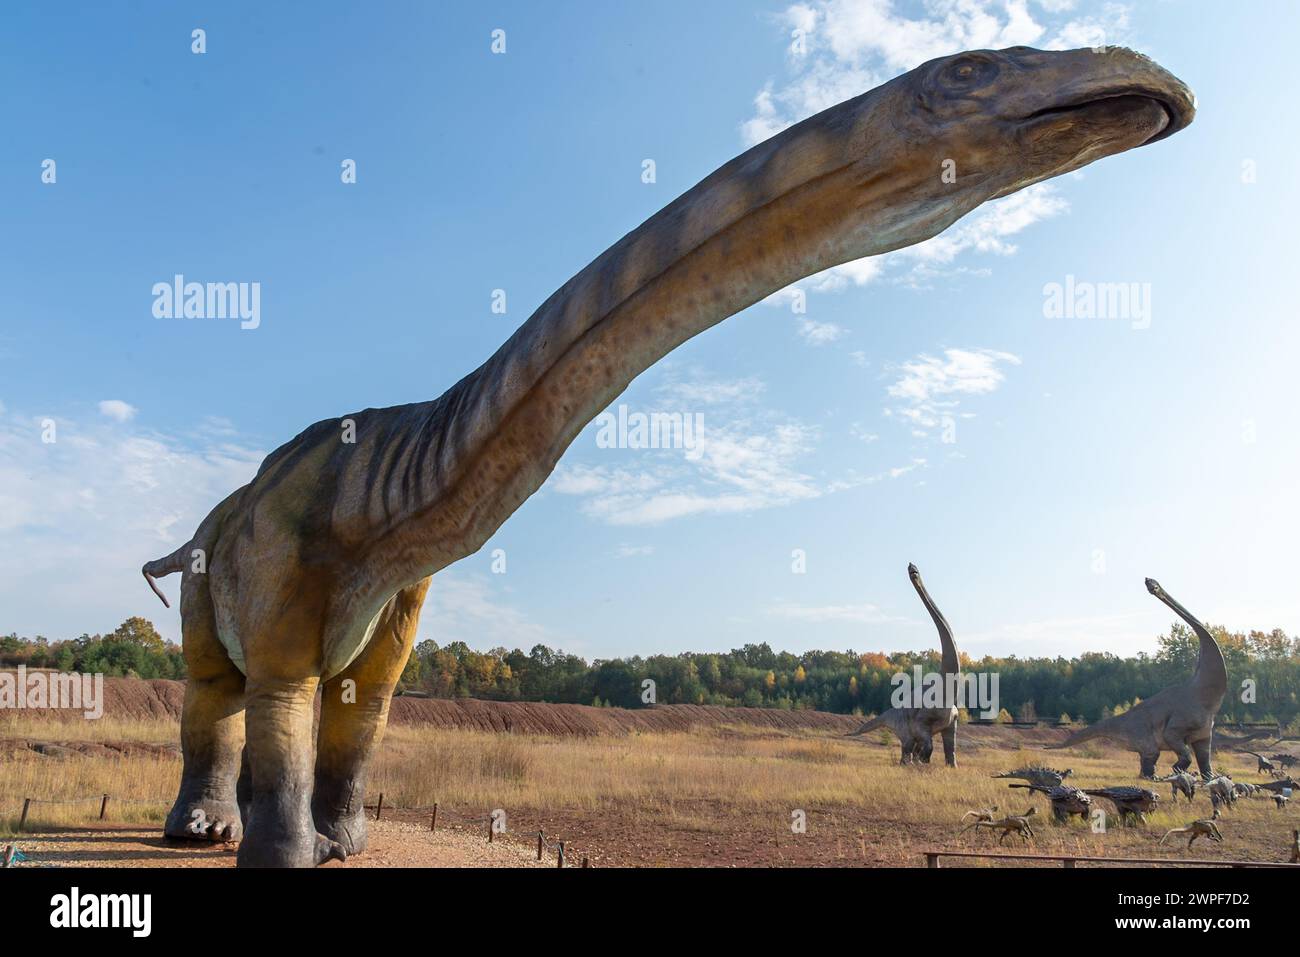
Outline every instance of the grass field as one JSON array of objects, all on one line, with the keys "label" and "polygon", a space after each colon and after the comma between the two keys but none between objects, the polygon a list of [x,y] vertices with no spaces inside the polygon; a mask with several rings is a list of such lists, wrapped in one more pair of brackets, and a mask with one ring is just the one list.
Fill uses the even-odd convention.
[{"label": "grass field", "polygon": [[[1167,784],[1149,784],[1162,798],[1147,827],[1121,828],[1115,820],[1100,834],[1077,819],[1065,827],[1050,824],[1047,800],[992,778],[992,773],[1034,762],[1075,769],[1070,782],[1082,787],[1136,783],[1136,755],[1090,745],[1075,751],[1043,751],[1037,746],[1016,748],[1017,734],[1009,729],[969,737],[958,768],[896,766],[894,741],[884,731],[859,739],[812,731],[787,731],[721,726],[684,732],[585,737],[530,736],[406,726],[391,728],[372,777],[368,803],[383,791],[386,817],[427,822],[427,807],[438,801],[443,827],[479,828],[493,809],[504,809],[514,840],[533,841],[538,829],[568,840],[600,865],[920,865],[922,848],[996,850],[996,836],[986,831],[958,832],[965,811],[996,805],[1003,814],[1038,806],[1037,835],[1028,852],[1088,856],[1186,858],[1185,839],[1157,845],[1165,830],[1211,814],[1208,796],[1172,805]],[[108,820],[160,824],[179,780],[178,728],[172,720],[31,721],[11,713],[0,719],[0,834],[12,836],[24,796],[53,800],[85,798],[79,805],[33,805],[27,830],[90,823],[99,815],[98,794],[112,794]],[[1300,815],[1266,800],[1242,798],[1220,824],[1225,843],[1197,842],[1192,857],[1278,861],[1288,859],[1291,830]],[[1217,764],[1240,781],[1259,781],[1250,756],[1218,753]],[[88,754],[58,752],[48,757],[17,742],[89,743]],[[791,824],[802,811],[807,831],[795,834]],[[1024,849],[1009,837],[1003,851]],[[1110,803],[1094,799],[1110,815]]]}]

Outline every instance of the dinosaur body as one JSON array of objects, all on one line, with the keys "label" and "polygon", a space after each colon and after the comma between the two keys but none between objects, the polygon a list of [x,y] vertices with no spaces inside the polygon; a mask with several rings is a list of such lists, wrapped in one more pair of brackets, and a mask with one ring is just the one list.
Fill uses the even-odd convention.
[{"label": "dinosaur body", "polygon": [[1090,796],[1081,789],[1067,785],[1046,786],[1035,784],[1009,784],[1009,788],[1023,788],[1042,793],[1047,797],[1051,804],[1054,821],[1059,824],[1067,824],[1071,815],[1077,815],[1087,821],[1092,805]]},{"label": "dinosaur body", "polygon": [[1011,815],[996,820],[991,814],[984,816],[986,812],[967,812],[982,815],[962,828],[960,833],[973,828],[983,828],[1001,831],[997,844],[1002,845],[1006,837],[1013,833],[1018,835],[1025,844],[1035,835],[1029,820],[1036,814],[1036,809],[1031,807],[1021,815]]},{"label": "dinosaur body", "polygon": [[[938,733],[942,738],[946,765],[956,767],[956,743],[955,736],[958,714],[957,704],[950,702],[945,706],[929,708],[925,707],[893,707],[863,725],[852,735],[860,735],[880,727],[888,727],[900,740],[900,764],[929,763],[933,750],[933,736]],[[909,578],[936,625],[941,643],[941,671],[945,684],[945,698],[950,677],[955,681],[960,681],[960,661],[949,625],[929,595],[914,564],[908,564]]]},{"label": "dinosaur body", "polygon": [[[430,575],[478,549],[543,482],[579,431],[649,366],[698,333],[807,275],[927,240],[984,202],[1120,152],[1165,138],[1192,122],[1194,98],[1182,83],[1143,56],[1119,48],[1048,52],[1019,47],[943,57],[799,123],[732,160],[620,240],[551,295],[487,362],[434,401],[354,413],[314,424],[266,458],[253,481],[220,504],[174,555],[145,566],[146,578],[184,569],[181,591],[183,647],[190,673],[182,721],[183,776],[165,833],[189,838],[191,820],[243,821],[240,865],[307,866],[363,849],[366,840],[361,810],[370,755],[383,733],[391,691],[407,660]],[[321,694],[320,731],[313,750],[312,703]],[[195,550],[203,552],[203,569],[185,563]]]},{"label": "dinosaur body", "polygon": [[1073,769],[1060,770],[1041,766],[1029,766],[993,775],[994,779],[1019,779],[1030,783],[1049,787],[1062,784],[1066,778],[1073,774]]},{"label": "dinosaur body", "polygon": [[1112,803],[1120,817],[1123,824],[1127,825],[1132,817],[1140,823],[1146,823],[1146,815],[1157,807],[1159,800],[1158,794],[1148,789],[1130,786],[1113,786],[1097,789],[1083,789],[1087,795],[1103,798]]},{"label": "dinosaur body", "polygon": [[1169,837],[1175,835],[1189,834],[1190,836],[1187,847],[1189,851],[1197,838],[1203,836],[1221,843],[1223,838],[1217,827],[1215,821],[1206,819],[1194,821],[1182,828],[1169,829],[1158,844],[1164,844]]},{"label": "dinosaur body", "polygon": [[1065,741],[1050,747],[1067,748],[1097,737],[1107,737],[1140,754],[1140,775],[1154,779],[1156,764],[1162,751],[1174,751],[1178,756],[1173,768],[1178,772],[1186,771],[1194,756],[1202,775],[1207,780],[1214,776],[1211,753],[1215,718],[1227,689],[1226,667],[1219,647],[1206,628],[1152,579],[1146,579],[1148,591],[1167,605],[1189,624],[1198,637],[1200,649],[1194,674],[1188,682],[1163,690],[1121,714],[1101,721],[1069,736]]},{"label": "dinosaur body", "polygon": [[1257,758],[1257,762],[1258,766],[1257,771],[1262,774],[1268,772],[1272,772],[1276,770],[1276,766],[1269,758],[1262,754],[1252,751],[1242,749],[1242,753],[1249,754]]},{"label": "dinosaur body", "polygon": [[1156,779],[1157,781],[1171,783],[1171,800],[1177,804],[1177,794],[1181,793],[1186,796],[1189,803],[1193,801],[1198,783],[1198,779],[1193,775],[1185,771],[1175,771],[1168,777]]}]

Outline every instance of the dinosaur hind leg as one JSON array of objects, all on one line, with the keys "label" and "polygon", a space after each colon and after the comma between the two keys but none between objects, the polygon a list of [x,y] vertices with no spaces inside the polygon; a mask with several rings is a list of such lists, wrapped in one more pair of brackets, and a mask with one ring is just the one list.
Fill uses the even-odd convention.
[{"label": "dinosaur hind leg", "polygon": [[429,578],[400,592],[384,609],[371,640],[352,665],[323,685],[312,806],[316,831],[339,843],[349,855],[363,851],[367,842],[367,826],[363,808],[369,763],[384,734],[392,692],[410,656]]},{"label": "dinosaur hind leg", "polygon": [[237,862],[240,867],[310,867],[330,859],[344,859],[344,848],[315,831],[311,813],[312,771],[312,726],[314,697],[320,679],[316,676],[296,677],[263,664],[263,671],[253,671],[250,655],[250,672],[246,687],[247,757],[251,774],[251,811],[245,836],[239,847]]},{"label": "dinosaur hind leg", "polygon": [[957,767],[956,754],[955,726],[950,725],[942,730],[941,734],[945,760],[945,764],[950,767]]},{"label": "dinosaur hind leg", "polygon": [[1192,753],[1185,741],[1178,741],[1175,745],[1175,750],[1178,756],[1177,760],[1173,766],[1174,771],[1178,773],[1185,772],[1190,766],[1192,762]]},{"label": "dinosaur hind leg", "polygon": [[1214,777],[1214,773],[1212,765],[1212,741],[1208,738],[1191,744],[1200,771],[1203,778],[1208,780]]},{"label": "dinosaur hind leg", "polygon": [[206,579],[200,576],[182,583],[182,646],[189,676],[184,697],[181,725],[183,768],[178,794],[163,826],[166,837],[209,840],[236,839],[241,835],[241,817],[236,801],[236,783],[244,740],[244,676],[231,661],[216,634],[215,618]]},{"label": "dinosaur hind leg", "polygon": [[1160,754],[1159,748],[1153,745],[1145,746],[1139,751],[1140,761],[1140,777],[1153,780],[1156,776],[1156,767]]}]

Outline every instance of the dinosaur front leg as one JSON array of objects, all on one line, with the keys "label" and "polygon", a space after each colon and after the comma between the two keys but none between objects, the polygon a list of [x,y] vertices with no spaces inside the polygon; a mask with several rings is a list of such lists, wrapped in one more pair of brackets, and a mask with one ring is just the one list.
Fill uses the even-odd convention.
[{"label": "dinosaur front leg", "polygon": [[957,767],[956,754],[955,730],[955,725],[951,725],[941,730],[942,741],[945,759],[945,764],[950,767]]},{"label": "dinosaur front leg", "polygon": [[206,840],[237,839],[241,832],[241,817],[236,802],[236,781],[244,739],[244,676],[230,660],[217,635],[206,581],[200,580],[182,590],[182,645],[189,675],[182,712],[181,731],[183,770],[177,798],[165,821],[164,832],[167,837]]},{"label": "dinosaur front leg", "polygon": [[312,778],[312,732],[313,702],[319,678],[291,678],[258,675],[251,672],[246,687],[247,756],[251,773],[251,816],[236,859],[239,866],[268,867],[310,867],[330,859],[345,859],[343,848],[316,832],[311,815]]},{"label": "dinosaur front leg", "polygon": [[373,636],[358,658],[344,671],[323,685],[312,810],[317,831],[340,844],[349,855],[363,851],[367,843],[367,828],[363,805],[369,764],[381,741],[386,725],[392,692],[410,656],[429,579],[401,591],[383,610]]}]

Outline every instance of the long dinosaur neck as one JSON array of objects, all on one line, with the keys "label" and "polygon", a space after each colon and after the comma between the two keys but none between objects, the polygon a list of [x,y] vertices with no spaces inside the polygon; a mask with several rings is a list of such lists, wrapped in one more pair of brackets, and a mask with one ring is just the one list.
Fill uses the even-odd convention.
[{"label": "long dinosaur neck", "polygon": [[1216,695],[1221,699],[1226,691],[1227,683],[1226,664],[1218,644],[1203,624],[1167,593],[1161,593],[1161,599],[1181,618],[1192,628],[1199,640],[1199,650],[1197,663],[1192,682],[1209,697]]},{"label": "long dinosaur neck", "polygon": [[935,234],[979,202],[950,191],[937,203],[925,198],[942,188],[931,164],[920,162],[898,143],[868,136],[890,84],[817,115],[737,157],[619,241],[552,295],[484,365],[438,400],[422,428],[439,433],[424,436],[415,487],[379,533],[387,539],[416,524],[420,540],[384,545],[395,556],[420,555],[425,575],[476,550],[545,479],[578,432],[627,387],[635,377],[686,340],[796,280],[850,260],[909,245]]},{"label": "long dinosaur neck", "polygon": [[960,674],[960,662],[950,626],[930,596],[919,576],[912,576],[913,585],[931,617],[937,629],[941,643],[942,669],[943,674]]}]

